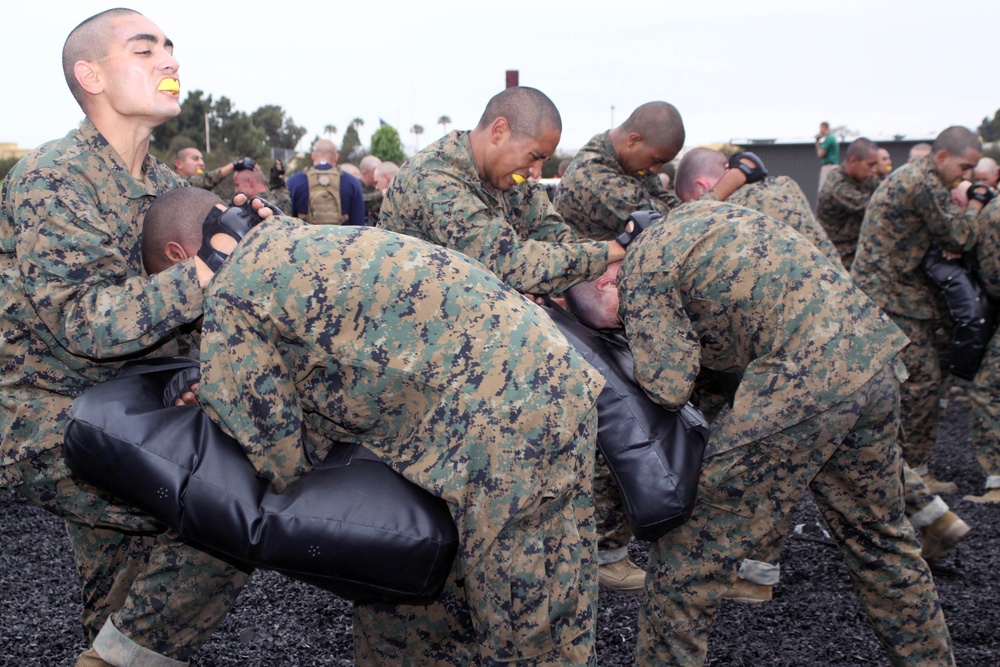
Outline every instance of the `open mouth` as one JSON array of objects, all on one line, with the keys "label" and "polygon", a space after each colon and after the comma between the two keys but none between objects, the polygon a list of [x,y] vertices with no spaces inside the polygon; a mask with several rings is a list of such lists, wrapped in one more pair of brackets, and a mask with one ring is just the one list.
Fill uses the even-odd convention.
[{"label": "open mouth", "polygon": [[166,92],[173,95],[179,95],[179,80],[172,78],[162,79],[157,89],[159,91]]}]

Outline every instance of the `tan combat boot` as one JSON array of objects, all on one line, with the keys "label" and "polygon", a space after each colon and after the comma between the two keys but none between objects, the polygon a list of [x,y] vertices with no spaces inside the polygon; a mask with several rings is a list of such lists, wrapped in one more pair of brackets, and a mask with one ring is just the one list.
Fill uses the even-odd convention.
[{"label": "tan combat boot", "polygon": [[628,558],[599,566],[599,574],[598,578],[600,586],[608,590],[619,593],[638,594],[643,591],[646,573]]},{"label": "tan combat boot", "polygon": [[963,500],[975,503],[1000,503],[1000,488],[988,489],[984,494],[979,496],[969,495],[963,497]]},{"label": "tan combat boot", "polygon": [[929,474],[921,475],[922,479],[927,486],[929,492],[935,494],[947,493],[950,494],[957,493],[958,489],[957,485],[954,482],[937,480],[933,475]]},{"label": "tan combat boot", "polygon": [[773,586],[755,583],[742,578],[738,578],[733,586],[722,595],[723,598],[745,603],[760,603],[772,600],[773,592]]},{"label": "tan combat boot", "polygon": [[111,663],[105,662],[93,648],[90,648],[79,656],[77,662],[75,663],[75,667],[114,667]]},{"label": "tan combat boot", "polygon": [[951,511],[947,511],[931,524],[921,530],[922,557],[928,562],[940,560],[971,530],[970,526],[959,517]]}]

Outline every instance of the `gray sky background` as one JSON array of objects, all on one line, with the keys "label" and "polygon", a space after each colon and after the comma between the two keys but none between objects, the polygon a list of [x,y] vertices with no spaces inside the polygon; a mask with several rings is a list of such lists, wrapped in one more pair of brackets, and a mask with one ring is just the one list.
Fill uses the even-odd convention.
[{"label": "gray sky background", "polygon": [[[685,120],[688,146],[746,138],[811,140],[821,119],[877,140],[897,134],[924,139],[955,123],[975,128],[1000,107],[1000,88],[993,78],[999,50],[990,30],[998,6],[989,2],[944,3],[939,0],[779,2],[594,0],[479,3],[445,0],[361,2],[228,2],[135,0],[124,3],[157,23],[175,43],[183,100],[191,89],[230,98],[236,108],[248,113],[265,104],[278,104],[307,132],[302,148],[329,123],[338,127],[337,144],[352,117],[366,122],[358,131],[365,146],[381,118],[398,128],[408,154],[414,150],[413,124],[424,126],[420,147],[444,134],[437,118],[450,115],[453,130],[474,127],[488,99],[504,87],[506,69],[520,70],[520,84],[537,87],[550,96],[562,113],[564,128],[559,151],[573,152],[601,131],[621,122],[638,104],[657,99],[675,103]],[[0,60],[3,64],[4,103],[0,105],[0,140],[29,148],[64,134],[83,118],[61,77],[60,52],[67,33],[85,18],[116,5],[88,0],[5,1],[0,9]]]}]

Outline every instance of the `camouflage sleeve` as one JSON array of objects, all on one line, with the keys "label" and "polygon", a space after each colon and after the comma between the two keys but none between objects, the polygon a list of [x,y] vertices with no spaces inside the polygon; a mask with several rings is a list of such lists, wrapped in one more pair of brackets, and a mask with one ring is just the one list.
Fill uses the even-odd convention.
[{"label": "camouflage sleeve", "polygon": [[862,213],[865,209],[871,197],[871,191],[867,192],[860,188],[851,186],[845,182],[838,187],[831,185],[831,181],[828,177],[819,195],[819,210],[827,209],[839,216]]},{"label": "camouflage sleeve", "polygon": [[186,179],[192,187],[210,190],[223,181],[225,178],[222,174],[222,169],[218,168],[213,170],[193,175]]},{"label": "camouflage sleeve", "polygon": [[578,282],[596,279],[607,267],[609,250],[607,243],[587,241],[572,243],[553,243],[521,238],[500,209],[491,210],[480,198],[469,192],[466,184],[447,174],[435,178],[433,190],[423,201],[421,207],[426,210],[422,223],[430,229],[430,236],[446,247],[454,249],[481,262],[510,286],[523,293],[551,293],[564,291]]},{"label": "camouflage sleeve", "polygon": [[600,204],[620,221],[619,229],[623,230],[629,215],[638,210],[656,210],[664,216],[679,203],[670,192],[661,186],[655,174],[648,176],[641,182],[634,178],[608,170],[598,179],[595,192]]},{"label": "camouflage sleeve", "polygon": [[619,314],[625,324],[626,334],[634,357],[634,373],[637,380],[653,401],[669,410],[679,411],[689,400],[701,366],[701,346],[698,333],[694,330],[683,307],[680,293],[671,286],[656,285],[661,275],[637,273],[624,276],[619,283],[622,294]]},{"label": "camouflage sleeve", "polygon": [[275,343],[280,337],[268,318],[261,316],[249,305],[228,295],[210,293],[206,298],[206,310],[202,336],[199,401],[210,418],[241,444],[259,476],[271,482],[279,493],[310,469],[303,445],[303,412],[293,380]]},{"label": "camouflage sleeve", "polygon": [[970,207],[964,213],[953,199],[949,190],[937,182],[931,186],[921,188],[913,202],[916,208],[921,211],[927,228],[932,236],[943,248],[956,252],[964,252],[973,248],[979,229],[976,211]]},{"label": "camouflage sleeve", "polygon": [[[169,336],[179,326],[195,320],[201,313],[202,296],[193,259],[182,262],[151,279],[129,273],[129,258],[124,255],[118,219],[108,220],[96,204],[98,197],[93,184],[47,169],[33,171],[20,192],[13,195],[10,211],[17,231],[17,254],[27,297],[52,335],[73,354],[100,359],[128,355],[143,351]],[[43,193],[36,200],[32,193]]]},{"label": "camouflage sleeve", "polygon": [[980,237],[976,243],[977,272],[988,294],[995,299],[1000,299],[1000,197],[996,197],[978,214],[981,225]]},{"label": "camouflage sleeve", "polygon": [[521,235],[532,240],[545,241],[557,243],[577,243],[581,240],[575,231],[566,224],[562,216],[556,211],[543,187],[539,185],[532,185],[530,193],[526,199],[526,204],[529,208],[524,217],[528,222]]}]

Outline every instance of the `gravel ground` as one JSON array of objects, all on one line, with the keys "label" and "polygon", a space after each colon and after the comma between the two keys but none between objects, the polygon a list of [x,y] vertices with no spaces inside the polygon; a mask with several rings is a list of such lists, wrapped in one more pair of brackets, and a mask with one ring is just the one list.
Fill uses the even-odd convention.
[{"label": "gravel ground", "polygon": [[[782,557],[782,580],[771,603],[752,605],[723,601],[710,641],[709,664],[717,666],[838,666],[887,665],[886,659],[851,590],[847,572],[835,547],[793,536],[786,541]],[[5,490],[0,495],[0,665],[72,665],[77,654],[85,648],[79,624],[78,588],[62,523]],[[960,667],[999,667],[1000,661],[1000,584],[996,575],[1000,563],[1000,506],[972,504],[961,500],[962,495],[981,493],[982,475],[969,451],[968,412],[963,403],[955,400],[944,423],[931,469],[941,478],[957,481],[960,493],[945,498],[974,530],[934,571]],[[330,594],[269,572],[256,572],[244,590],[235,609],[190,664],[201,667],[310,666],[352,666],[350,605]],[[631,665],[639,598],[601,592],[599,615],[598,664],[604,666]],[[797,523],[814,523],[819,519],[815,505],[806,497],[797,510]],[[646,562],[644,542],[629,547],[634,561]]]}]

